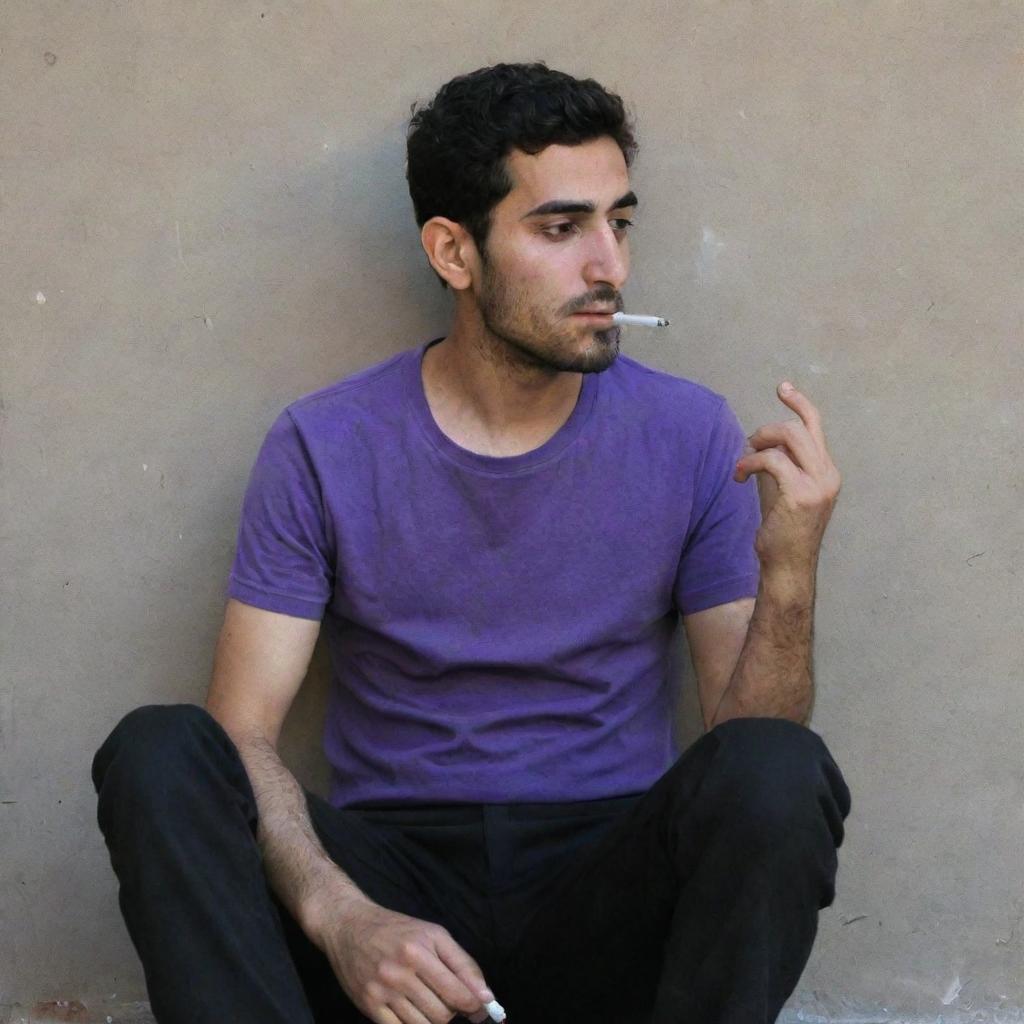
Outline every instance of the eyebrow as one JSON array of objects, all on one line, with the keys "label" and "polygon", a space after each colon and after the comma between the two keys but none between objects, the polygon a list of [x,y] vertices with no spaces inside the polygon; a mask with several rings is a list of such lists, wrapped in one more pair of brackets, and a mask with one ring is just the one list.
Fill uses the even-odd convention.
[{"label": "eyebrow", "polygon": [[[596,209],[594,202],[575,200],[552,200],[538,206],[524,215],[521,219],[527,219],[531,217],[554,214],[579,213],[594,213]],[[638,205],[638,200],[634,192],[630,191],[618,199],[608,208],[608,212],[628,207],[634,207]]]}]

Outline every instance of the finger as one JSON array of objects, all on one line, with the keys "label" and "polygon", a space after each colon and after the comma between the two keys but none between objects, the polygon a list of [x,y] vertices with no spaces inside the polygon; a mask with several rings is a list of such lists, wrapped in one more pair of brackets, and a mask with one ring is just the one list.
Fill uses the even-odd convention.
[{"label": "finger", "polygon": [[481,1009],[483,1000],[476,996],[447,966],[437,955],[434,949],[421,947],[414,959],[414,973],[405,974],[392,987],[410,997],[417,1006],[432,1019],[440,1014],[445,1021],[457,1013],[470,1013]]},{"label": "finger", "polygon": [[495,998],[493,992],[489,989],[479,966],[454,940],[447,936],[442,936],[434,946],[439,959],[452,973],[465,990],[465,997],[468,1001],[453,1002],[446,993],[442,993],[446,1000],[462,1009],[474,1012],[483,1004]]},{"label": "finger", "polygon": [[773,477],[781,489],[790,490],[799,481],[800,471],[790,457],[777,448],[772,448],[757,452],[746,455],[737,462],[734,478],[737,482],[743,483],[753,474],[764,472]]},{"label": "finger", "polygon": [[402,1024],[399,1018],[389,1007],[385,1006],[374,1013],[373,1018],[375,1024]]},{"label": "finger", "polygon": [[[460,977],[449,970],[440,960],[431,965],[427,965],[417,971],[418,981],[439,1003],[448,1008],[449,1015],[456,1013],[464,1015],[474,1014],[481,1010],[486,1000],[477,994],[477,990],[466,985]],[[417,1001],[425,1009],[428,1003]]]},{"label": "finger", "polygon": [[418,975],[412,975],[408,983],[402,986],[403,993],[416,1008],[430,1021],[438,1021],[446,1023],[462,1010],[459,1006],[450,1003],[427,981]]},{"label": "finger", "polygon": [[403,996],[397,996],[389,1001],[388,1006],[402,1024],[433,1024],[430,1018],[426,1016],[407,998]]},{"label": "finger", "polygon": [[[744,449],[743,454],[737,461],[734,472],[734,479],[744,482],[750,474],[750,469],[745,460],[749,459],[753,456],[757,454],[757,450],[748,445]],[[774,450],[779,452],[791,460],[795,466],[795,461],[786,446],[784,444],[775,446],[771,449],[764,449],[765,451]],[[740,479],[740,469],[747,470],[747,473]]]},{"label": "finger", "polygon": [[797,465],[807,472],[812,473],[821,469],[827,456],[820,450],[804,424],[801,420],[790,420],[783,423],[773,423],[761,427],[747,438],[748,444],[756,450],[780,446],[786,448]]},{"label": "finger", "polygon": [[808,397],[795,388],[790,382],[784,381],[779,385],[778,392],[781,401],[798,414],[814,440],[825,450],[826,444],[819,412]]}]

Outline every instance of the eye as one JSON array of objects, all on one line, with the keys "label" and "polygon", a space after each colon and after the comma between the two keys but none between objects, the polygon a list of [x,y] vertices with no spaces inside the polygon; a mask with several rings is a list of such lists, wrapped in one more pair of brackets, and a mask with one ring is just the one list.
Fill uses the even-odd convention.
[{"label": "eye", "polygon": [[[572,230],[578,230],[578,225],[572,222],[561,222],[557,224],[549,225],[542,229],[542,233],[554,240],[558,240],[567,237]],[[625,218],[618,218],[610,222],[616,225],[615,230],[621,232],[635,225],[633,221]],[[562,229],[570,229],[569,232]]]},{"label": "eye", "polygon": [[558,229],[568,228],[573,229],[577,226],[571,222],[563,222],[557,224],[549,225],[542,230],[543,234],[550,238],[555,239],[566,237],[569,233]]}]

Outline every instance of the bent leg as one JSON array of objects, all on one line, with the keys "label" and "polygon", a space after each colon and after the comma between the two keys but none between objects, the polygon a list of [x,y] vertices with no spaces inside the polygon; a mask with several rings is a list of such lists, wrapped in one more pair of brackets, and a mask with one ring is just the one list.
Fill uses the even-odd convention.
[{"label": "bent leg", "polygon": [[[268,886],[257,841],[257,807],[247,774],[232,740],[209,713],[195,705],[147,706],[127,714],[93,758],[93,779],[99,798],[98,817],[120,885],[119,901],[130,935],[142,962],[153,1011],[161,1024],[244,1021],[248,1024],[320,1024],[369,1024],[338,983],[327,957],[310,940]],[[376,904],[429,920],[417,883],[415,867],[387,835],[358,813],[334,808],[313,794],[305,792],[311,822],[329,857]]]},{"label": "bent leg", "polygon": [[98,818],[119,883],[119,903],[130,935],[142,962],[153,1013],[162,1024],[244,1021],[254,1024],[312,1024],[313,1019],[285,939],[281,921],[265,879],[255,835],[257,817],[254,797],[243,765],[229,736],[205,710],[194,705],[146,706],[130,712],[115,728],[94,757],[91,775],[98,794]]},{"label": "bent leg", "polygon": [[851,801],[844,780],[820,738],[808,729],[781,719],[735,719],[722,724],[696,742],[593,848],[556,878],[522,934],[515,962],[520,1000],[516,1013],[538,1024],[563,1020],[567,1014],[607,1024],[749,1024],[774,1020],[802,974],[816,934],[818,910],[833,902],[836,859]]}]

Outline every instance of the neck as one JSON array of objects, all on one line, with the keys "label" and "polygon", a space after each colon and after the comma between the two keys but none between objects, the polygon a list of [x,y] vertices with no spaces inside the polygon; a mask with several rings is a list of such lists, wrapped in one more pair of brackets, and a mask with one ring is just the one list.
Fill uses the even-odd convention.
[{"label": "neck", "polygon": [[570,416],[582,388],[582,374],[557,370],[537,365],[502,339],[491,334],[478,319],[475,323],[457,317],[450,334],[425,352],[422,368],[424,387],[431,410],[442,429],[450,436],[461,435],[492,446],[518,448],[525,444],[537,446],[553,434]]}]

